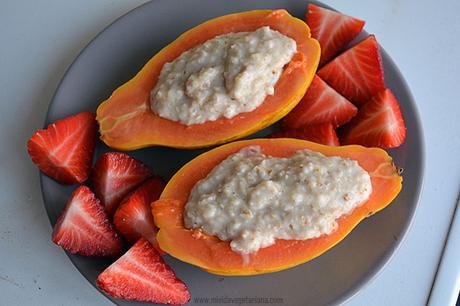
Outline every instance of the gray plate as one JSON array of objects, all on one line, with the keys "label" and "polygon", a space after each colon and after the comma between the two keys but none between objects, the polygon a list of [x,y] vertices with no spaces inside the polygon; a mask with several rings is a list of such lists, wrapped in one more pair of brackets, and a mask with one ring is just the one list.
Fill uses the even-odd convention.
[{"label": "gray plate", "polygon": [[[424,150],[421,126],[415,104],[405,81],[388,55],[383,51],[386,82],[400,101],[407,126],[407,141],[403,146],[390,152],[397,165],[404,168],[404,186],[402,192],[390,207],[363,222],[341,243],[318,258],[300,266],[276,273],[246,277],[222,277],[209,274],[193,266],[181,262],[170,257],[165,258],[181,279],[189,286],[192,296],[191,304],[204,305],[197,298],[221,298],[220,301],[208,301],[208,305],[226,303],[255,305],[257,301],[249,298],[261,298],[260,304],[267,302],[286,305],[324,305],[339,304],[352,296],[383,268],[400,244],[414,214],[422,183],[424,159]],[[113,90],[135,75],[145,62],[165,45],[173,40],[184,31],[210,18],[243,10],[284,8],[301,19],[305,15],[306,2],[295,0],[231,0],[155,0],[135,9],[119,19],[98,35],[80,54],[68,70],[55,95],[49,109],[46,124],[75,113],[89,110],[94,111],[99,103],[110,95]],[[183,151],[165,148],[150,148],[129,152],[133,156],[140,159],[152,167],[156,173],[167,179],[181,166],[204,150]],[[58,215],[75,186],[64,187],[42,174],[41,178],[44,201],[51,223],[55,223]],[[96,259],[70,255],[70,259],[84,276],[93,284],[98,274],[110,264],[110,260]],[[104,144],[98,142],[96,155],[109,150]],[[136,303],[112,299],[118,305],[135,305]],[[258,133],[259,136],[268,134],[266,130]]]}]

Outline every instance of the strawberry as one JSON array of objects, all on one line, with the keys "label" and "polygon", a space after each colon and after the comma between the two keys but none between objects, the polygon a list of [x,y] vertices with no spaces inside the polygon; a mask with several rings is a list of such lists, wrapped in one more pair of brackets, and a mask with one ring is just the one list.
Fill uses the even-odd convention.
[{"label": "strawberry", "polygon": [[190,294],[185,284],[179,279],[176,276],[172,269],[167,265],[159,254],[150,244],[147,240],[141,238],[120,258],[101,273],[97,278],[96,283],[99,288],[114,297],[123,299],[168,304],[186,304],[190,299]]},{"label": "strawberry", "polygon": [[326,145],[333,146],[339,146],[340,144],[337,136],[333,126],[329,123],[322,124],[306,126],[297,129],[290,129],[272,133],[269,137],[276,138],[294,138],[306,140]]},{"label": "strawberry", "polygon": [[406,129],[398,101],[389,89],[385,89],[379,93],[374,97],[359,110],[358,114],[345,128],[342,139],[343,144],[360,144],[365,146],[387,148],[394,148],[399,146],[404,142],[406,134]]},{"label": "strawberry", "polygon": [[40,169],[44,173],[50,177],[64,184],[71,184],[80,183],[86,180],[90,174],[92,161],[96,140],[96,122],[94,114],[87,112],[82,113],[59,120],[51,124],[44,130],[39,130],[28,140],[27,145],[28,152],[32,160]]},{"label": "strawberry", "polygon": [[353,47],[344,52],[319,70],[317,74],[337,91],[351,101],[358,105],[362,105],[379,92],[385,88],[382,61],[378,45],[375,36],[371,35]]},{"label": "strawberry", "polygon": [[162,179],[158,177],[153,177],[145,182],[137,189],[126,197],[118,207],[114,215],[114,223],[115,227],[118,231],[128,242],[133,243],[142,237],[146,239],[161,252],[158,246],[156,239],[157,228],[154,223],[151,211],[151,203],[158,199],[165,185]]},{"label": "strawberry", "polygon": [[109,219],[103,207],[90,189],[85,186],[80,186],[73,192],[55,225],[52,235],[53,242],[59,245],[67,251],[71,253],[77,253],[86,256],[115,256],[120,253],[122,246],[121,240],[109,221]]},{"label": "strawberry", "polygon": [[290,129],[295,129],[307,125],[312,125],[326,123],[330,123],[335,127],[339,126],[347,122],[356,115],[357,109],[354,105],[328,85],[319,77],[316,74],[306,94],[299,103],[283,120],[283,127]]},{"label": "strawberry", "polygon": [[100,199],[109,215],[112,215],[123,198],[151,176],[151,170],[141,162],[124,153],[116,152],[109,152],[100,156],[95,165],[92,178],[92,182],[96,196]]},{"label": "strawberry", "polygon": [[307,10],[306,20],[311,30],[311,36],[319,41],[321,48],[321,54],[320,65],[321,65],[327,62],[335,56],[342,50],[360,33],[364,26],[365,22],[362,20],[320,7],[313,4],[309,4]]}]

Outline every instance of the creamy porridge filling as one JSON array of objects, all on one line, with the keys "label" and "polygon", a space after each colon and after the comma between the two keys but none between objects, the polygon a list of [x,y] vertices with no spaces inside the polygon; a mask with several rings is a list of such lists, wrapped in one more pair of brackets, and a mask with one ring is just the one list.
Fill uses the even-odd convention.
[{"label": "creamy porridge filling", "polygon": [[332,233],[337,227],[337,219],[351,212],[368,199],[372,191],[370,176],[356,161],[339,157],[330,157],[308,150],[300,150],[290,157],[282,158],[265,156],[259,146],[251,146],[231,155],[214,168],[207,177],[198,182],[192,190],[185,208],[184,220],[186,228],[201,228],[204,232],[229,242],[233,251],[243,254],[253,253],[260,249],[274,244],[276,239],[292,239],[301,240],[313,238]]},{"label": "creamy porridge filling", "polygon": [[253,32],[245,32],[231,33],[218,36],[194,48],[183,53],[173,61],[165,64],[162,69],[157,83],[151,94],[151,110],[162,117],[188,125],[197,124],[215,120],[221,117],[231,118],[241,113],[251,111],[260,106],[268,95],[273,95],[275,85],[281,75],[284,66],[289,63],[296,51],[297,47],[296,41],[266,26],[260,28]]}]

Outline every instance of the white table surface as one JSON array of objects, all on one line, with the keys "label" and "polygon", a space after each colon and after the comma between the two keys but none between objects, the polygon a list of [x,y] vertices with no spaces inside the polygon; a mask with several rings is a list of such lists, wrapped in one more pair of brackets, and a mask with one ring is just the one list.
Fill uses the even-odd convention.
[{"label": "white table surface", "polygon": [[[25,144],[35,129],[41,128],[50,99],[62,75],[77,54],[94,36],[114,19],[146,0],[86,0],[72,1],[50,0],[2,0],[0,6],[0,233],[0,305],[110,305],[109,301],[98,292],[82,277],[63,252],[50,242],[51,229],[42,201],[37,170],[27,156]],[[460,185],[460,100],[459,96],[460,50],[460,17],[460,0],[435,1],[401,0],[357,0],[351,1],[335,0],[325,2],[342,11],[366,20],[366,30],[376,34],[379,41],[397,64],[410,85],[421,114],[426,139],[427,159],[424,189],[416,217],[404,242],[387,267],[368,285],[345,304],[351,306],[424,305],[428,299],[453,214]],[[444,289],[454,295],[453,287],[443,285]],[[448,293],[445,300],[441,305],[448,305],[449,297]]]}]

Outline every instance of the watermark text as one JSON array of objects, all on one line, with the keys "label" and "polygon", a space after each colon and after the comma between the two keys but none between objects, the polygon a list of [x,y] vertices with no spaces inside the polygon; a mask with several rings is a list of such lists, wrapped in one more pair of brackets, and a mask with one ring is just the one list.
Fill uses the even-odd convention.
[{"label": "watermark text", "polygon": [[263,304],[280,305],[284,304],[284,299],[280,297],[263,297],[255,296],[251,297],[247,296],[243,297],[239,297],[217,296],[211,297],[196,297],[193,299],[194,303],[199,304],[212,304],[210,305],[219,304],[231,304],[236,305],[253,304],[257,305],[258,304]]}]

